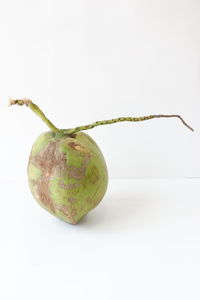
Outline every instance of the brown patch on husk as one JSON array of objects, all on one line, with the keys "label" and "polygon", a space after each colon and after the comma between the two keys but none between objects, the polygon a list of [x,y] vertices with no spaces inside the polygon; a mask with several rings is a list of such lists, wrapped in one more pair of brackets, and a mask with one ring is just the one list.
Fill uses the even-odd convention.
[{"label": "brown patch on husk", "polygon": [[66,166],[66,159],[64,154],[57,151],[59,141],[55,141],[53,142],[51,141],[43,151],[38,153],[38,154],[30,159],[31,163],[35,164],[34,165],[42,170],[42,174],[41,178],[37,181],[35,185],[35,189],[39,199],[42,203],[43,205],[47,207],[54,213],[55,213],[55,207],[49,193],[49,183],[51,179],[51,177],[55,171],[60,173],[61,177],[64,173]]},{"label": "brown patch on husk", "polygon": [[70,142],[72,143],[69,143],[69,146],[74,150],[84,153],[88,153],[90,152],[81,145],[74,142]]},{"label": "brown patch on husk", "polygon": [[90,160],[90,156],[86,156],[83,161],[83,163],[81,167],[69,166],[67,168],[67,172],[69,177],[79,180],[83,178],[84,177],[86,172],[87,166]]},{"label": "brown patch on husk", "polygon": [[79,180],[83,178],[85,175],[88,164],[90,160],[91,154],[89,150],[85,148],[81,145],[74,142],[70,142],[68,145],[70,146],[70,148],[78,152],[83,158],[83,162],[81,166],[82,167],[68,166],[67,167],[67,173],[69,177]]},{"label": "brown patch on husk", "polygon": [[75,208],[71,209],[68,207],[64,205],[55,204],[55,206],[56,210],[60,211],[62,213],[69,219],[72,224],[76,224],[77,223],[74,219],[74,215],[75,216],[77,212]]},{"label": "brown patch on husk", "polygon": [[59,186],[64,189],[68,190],[69,188],[69,190],[77,188],[80,186],[80,183],[68,184],[63,183],[59,183]]},{"label": "brown patch on husk", "polygon": [[78,200],[77,199],[73,197],[69,197],[68,200],[70,203],[74,203]]}]

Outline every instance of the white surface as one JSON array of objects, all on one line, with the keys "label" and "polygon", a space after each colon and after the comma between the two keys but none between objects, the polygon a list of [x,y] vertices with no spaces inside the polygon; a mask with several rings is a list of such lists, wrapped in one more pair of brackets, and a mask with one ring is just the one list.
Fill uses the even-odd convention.
[{"label": "white surface", "polygon": [[[36,101],[58,127],[64,128],[77,126],[99,120],[123,116],[137,116],[163,113],[167,114],[176,113],[181,114],[196,130],[195,135],[183,127],[179,120],[154,120],[136,124],[130,123],[122,123],[94,129],[89,132],[98,143],[106,158],[112,178],[177,177],[200,176],[200,137],[198,131],[200,127],[199,113],[200,109],[199,67],[200,63],[200,37],[199,33],[200,23],[200,0],[103,0],[99,1],[89,0],[0,0],[0,80],[1,84],[0,95],[0,125],[4,146],[0,150],[1,178],[9,178],[13,179],[22,177],[32,143],[41,132],[46,130],[46,126],[30,112],[24,108],[7,108],[7,97],[28,97]],[[7,156],[12,167],[8,168]],[[123,155],[129,163],[124,162]]]},{"label": "white surface", "polygon": [[1,239],[0,256],[0,271],[1,277],[0,300],[49,300],[53,299],[94,300],[112,300],[131,299],[144,300],[148,299],[157,300],[170,300],[185,299],[199,300],[200,296],[199,282],[200,270],[200,179],[194,179],[178,180],[111,180],[107,194],[101,204],[89,214],[77,225],[70,225],[54,217],[41,208],[32,198],[25,181],[5,181],[0,183],[1,195],[1,207],[0,230]]}]

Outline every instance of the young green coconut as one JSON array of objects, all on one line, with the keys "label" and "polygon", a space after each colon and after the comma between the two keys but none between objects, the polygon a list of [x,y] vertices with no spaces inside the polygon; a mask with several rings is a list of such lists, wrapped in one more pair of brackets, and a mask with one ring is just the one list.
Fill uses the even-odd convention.
[{"label": "young green coconut", "polygon": [[91,124],[70,129],[59,129],[51,123],[37,105],[28,99],[18,99],[14,100],[10,100],[10,105],[26,105],[44,121],[51,130],[40,135],[33,145],[30,156],[28,166],[28,180],[31,191],[34,197],[41,206],[52,214],[65,221],[72,224],[76,224],[79,220],[91,210],[97,206],[102,199],[106,191],[108,183],[108,172],[104,157],[98,146],[92,138],[82,131],[90,129],[100,125],[112,124],[118,122],[128,121],[133,122],[148,120],[156,118],[165,118],[174,117],[179,118],[186,127],[193,131],[193,129],[185,122],[181,116],[177,115],[152,115],[141,117],[125,117],[108,120],[100,121]]}]

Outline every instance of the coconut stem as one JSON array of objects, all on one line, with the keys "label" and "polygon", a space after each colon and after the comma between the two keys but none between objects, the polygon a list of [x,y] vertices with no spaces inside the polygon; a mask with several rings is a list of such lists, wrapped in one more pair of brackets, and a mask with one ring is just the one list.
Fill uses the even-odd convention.
[{"label": "coconut stem", "polygon": [[60,130],[56,127],[54,125],[45,115],[37,105],[35,104],[30,100],[26,98],[22,98],[24,99],[10,99],[9,104],[10,105],[21,105],[19,106],[25,105],[29,107],[34,113],[40,117],[53,132],[60,132]]},{"label": "coconut stem", "polygon": [[103,125],[114,124],[112,123],[122,122],[126,121],[133,122],[143,121],[156,118],[170,118],[172,117],[179,118],[184,125],[189,129],[194,132],[194,129],[188,125],[180,115],[166,115],[162,114],[156,115],[152,115],[140,117],[122,117],[109,120],[97,121],[88,125],[85,125],[77,127],[70,129],[59,129],[53,125],[51,121],[48,119],[46,117],[39,107],[30,100],[26,98],[22,98],[24,99],[10,99],[10,105],[24,105],[28,106],[31,110],[41,118],[53,132],[60,132],[68,135],[72,135],[80,131],[91,129],[98,126]]},{"label": "coconut stem", "polygon": [[174,117],[179,118],[186,127],[192,131],[194,131],[194,129],[188,125],[180,115],[165,115],[162,114],[158,115],[152,115],[140,117],[123,117],[109,120],[97,121],[88,125],[80,126],[72,129],[64,130],[67,134],[73,134],[80,131],[91,129],[98,126],[103,125],[113,124],[114,123],[127,121],[134,122],[143,121],[156,118],[167,118]]}]

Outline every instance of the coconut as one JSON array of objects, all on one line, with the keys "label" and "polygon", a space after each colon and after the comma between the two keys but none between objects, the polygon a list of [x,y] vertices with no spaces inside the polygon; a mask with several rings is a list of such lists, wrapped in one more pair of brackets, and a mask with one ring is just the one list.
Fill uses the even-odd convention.
[{"label": "coconut", "polygon": [[98,121],[91,124],[68,129],[58,129],[44,114],[38,106],[28,99],[18,99],[10,100],[10,105],[26,105],[44,121],[51,130],[44,133],[37,139],[33,145],[30,156],[28,166],[28,180],[31,192],[38,203],[49,212],[59,218],[71,224],[75,224],[85,215],[99,204],[105,194],[108,183],[108,173],[106,163],[102,153],[95,141],[87,134],[82,131],[91,129],[97,126],[111,124],[124,121],[135,122],[148,120],[156,118],[165,118],[174,117],[179,118],[186,127],[193,131],[193,130],[184,120],[180,115],[152,115],[140,117],[124,117],[108,120]]}]

